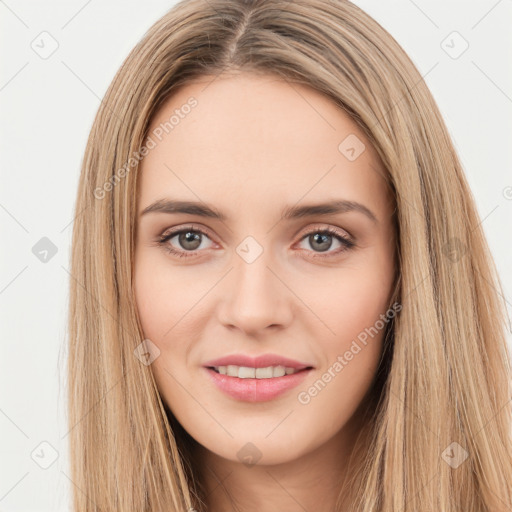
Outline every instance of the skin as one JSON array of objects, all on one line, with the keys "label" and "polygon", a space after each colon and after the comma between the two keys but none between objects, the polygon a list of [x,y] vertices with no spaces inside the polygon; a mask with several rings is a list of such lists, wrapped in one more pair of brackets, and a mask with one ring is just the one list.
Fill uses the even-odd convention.
[{"label": "skin", "polygon": [[[348,349],[360,333],[372,326],[388,310],[395,278],[394,229],[391,219],[393,205],[380,160],[369,141],[353,121],[328,98],[304,85],[290,84],[277,77],[246,74],[202,78],[179,89],[156,113],[149,134],[193,96],[198,103],[160,142],[143,158],[138,196],[138,217],[135,259],[135,292],[138,311],[145,335],[161,352],[151,365],[162,399],[197,443],[196,454],[204,475],[209,511],[303,510],[333,510],[356,436],[361,432],[360,410],[373,381],[381,354],[384,329],[375,334],[351,360],[307,403],[300,403],[298,393],[311,387]],[[236,400],[214,387],[202,366],[206,361],[230,354],[258,355],[273,352],[315,366],[302,384],[275,399],[259,403]],[[376,223],[358,211],[281,220],[281,211],[287,205],[316,204],[337,198],[360,202],[375,214]],[[155,212],[139,215],[149,204],[165,198],[205,202],[226,214],[226,221],[189,214]],[[177,235],[165,244],[193,256],[182,259],[167,252],[157,239],[172,229],[185,228],[191,223],[207,232],[195,246]],[[235,250],[246,237],[251,235],[264,250],[256,260],[248,264]],[[338,150],[339,143],[354,133],[366,148],[353,162]],[[344,245],[334,237],[319,245],[309,235],[330,227],[357,244],[339,253]],[[261,454],[255,465],[244,464],[238,454],[250,441]]]}]

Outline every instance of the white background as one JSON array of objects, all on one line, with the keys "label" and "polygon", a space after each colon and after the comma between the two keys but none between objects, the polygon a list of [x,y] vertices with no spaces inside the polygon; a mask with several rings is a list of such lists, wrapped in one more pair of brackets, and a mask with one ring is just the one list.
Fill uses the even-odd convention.
[{"label": "white background", "polygon": [[[92,0],[44,1],[0,0],[1,74],[0,78],[1,152],[0,222],[2,241],[2,263],[0,277],[0,308],[2,324],[0,391],[0,512],[68,510],[71,484],[69,480],[65,391],[65,354],[69,256],[75,194],[86,140],[100,101],[124,58],[149,27],[174,5],[174,1]],[[406,50],[425,79],[439,105],[465,169],[503,283],[509,314],[512,307],[511,231],[512,221],[512,132],[511,0],[481,0],[477,2],[437,0],[356,0],[358,4],[384,26]],[[30,456],[42,441],[49,443],[58,451],[58,459],[46,470],[38,466]],[[440,44],[455,30],[469,43],[469,47],[457,60],[449,56]],[[58,50],[44,60],[30,46],[44,30],[58,42]],[[44,264],[31,251],[41,237],[48,237],[58,249],[56,255]],[[49,446],[42,446],[46,454],[51,453]]]}]

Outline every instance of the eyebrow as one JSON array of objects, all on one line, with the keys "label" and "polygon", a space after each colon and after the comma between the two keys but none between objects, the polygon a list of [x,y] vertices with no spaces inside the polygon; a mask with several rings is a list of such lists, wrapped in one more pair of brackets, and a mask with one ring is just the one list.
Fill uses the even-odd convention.
[{"label": "eyebrow", "polygon": [[[282,219],[289,220],[313,216],[345,213],[353,211],[363,214],[375,223],[378,223],[376,216],[369,208],[358,202],[340,199],[323,203],[298,206],[286,206],[282,212]],[[186,201],[182,201],[167,199],[160,199],[146,207],[140,214],[141,217],[146,214],[154,212],[172,214],[181,213],[216,219],[223,221],[227,221],[227,216],[213,207],[202,202]]]}]

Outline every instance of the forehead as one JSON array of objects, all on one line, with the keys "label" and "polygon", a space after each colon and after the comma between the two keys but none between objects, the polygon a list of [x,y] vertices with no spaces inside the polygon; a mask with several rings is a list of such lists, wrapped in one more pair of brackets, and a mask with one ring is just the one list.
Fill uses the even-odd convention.
[{"label": "forehead", "polygon": [[222,206],[223,211],[236,213],[241,207],[296,203],[303,197],[309,201],[343,197],[366,202],[383,211],[387,203],[387,189],[384,177],[385,173],[377,153],[361,130],[349,116],[329,98],[309,87],[276,77],[243,74],[234,76],[204,77],[177,90],[161,107],[152,120],[148,134],[152,147],[142,161],[140,187],[140,211],[150,202],[168,195],[187,200],[203,200]]}]

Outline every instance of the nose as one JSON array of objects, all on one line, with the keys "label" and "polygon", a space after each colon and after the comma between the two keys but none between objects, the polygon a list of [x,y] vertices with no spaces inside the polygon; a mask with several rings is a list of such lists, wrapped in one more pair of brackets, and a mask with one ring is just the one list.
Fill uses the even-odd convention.
[{"label": "nose", "polygon": [[275,329],[284,328],[291,322],[292,314],[291,293],[284,280],[275,269],[270,267],[264,253],[250,264],[235,255],[234,267],[227,277],[221,296],[218,313],[220,322],[226,327],[232,329],[237,328],[247,335],[254,336],[264,332],[270,328]]}]

